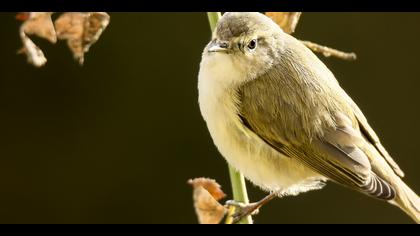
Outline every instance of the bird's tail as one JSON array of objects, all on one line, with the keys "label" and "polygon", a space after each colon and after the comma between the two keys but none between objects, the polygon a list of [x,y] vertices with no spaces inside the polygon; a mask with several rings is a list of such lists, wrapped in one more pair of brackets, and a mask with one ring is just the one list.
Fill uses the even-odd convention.
[{"label": "bird's tail", "polygon": [[389,202],[397,206],[412,218],[416,223],[420,224],[420,200],[417,194],[412,190],[399,178],[397,178],[398,184],[394,185],[395,188],[397,193],[395,198]]}]

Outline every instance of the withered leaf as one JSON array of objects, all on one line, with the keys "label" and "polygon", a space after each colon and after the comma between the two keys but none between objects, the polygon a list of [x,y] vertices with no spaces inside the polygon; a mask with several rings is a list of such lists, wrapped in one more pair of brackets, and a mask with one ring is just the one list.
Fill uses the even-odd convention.
[{"label": "withered leaf", "polygon": [[27,36],[22,37],[22,41],[24,45],[18,52],[19,53],[26,54],[28,63],[29,63],[37,67],[40,67],[44,65],[47,61],[47,60],[44,54],[41,49],[34,44]]},{"label": "withered leaf", "polygon": [[207,178],[200,177],[202,178],[196,178],[188,181],[188,183],[192,185],[194,189],[195,188],[201,186],[207,190],[217,201],[222,199],[226,196],[224,192],[221,190],[221,186],[213,179]]},{"label": "withered leaf", "polygon": [[22,24],[21,28],[26,35],[35,35],[42,38],[46,39],[52,43],[56,43],[57,39],[56,33],[51,18],[52,12],[30,12],[28,16],[28,19]]},{"label": "withered leaf", "polygon": [[200,224],[217,224],[221,222],[227,211],[227,209],[217,201],[224,197],[225,195],[221,189],[220,185],[215,181],[211,179],[203,178],[198,178],[196,179],[190,180],[187,182],[193,186],[193,193],[194,207]]},{"label": "withered leaf", "polygon": [[32,40],[27,35],[36,35],[49,41],[55,43],[57,39],[53,24],[51,18],[51,12],[28,12],[18,14],[17,19],[24,20],[20,28],[20,35],[23,45],[19,52],[25,54],[27,57],[27,61],[37,67],[43,66],[47,61],[46,57],[40,48],[34,44]]},{"label": "withered leaf", "polygon": [[20,36],[24,47],[18,51],[24,53],[27,57],[28,62],[38,67],[43,66],[47,61],[41,49],[31,41],[28,35],[36,35],[42,38],[46,39],[52,43],[56,43],[57,39],[63,39],[67,40],[69,47],[73,53],[74,57],[78,60],[81,65],[84,61],[84,55],[89,49],[98,39],[103,31],[107,26],[109,22],[109,14],[102,12],[72,13],[64,13],[53,23],[51,18],[52,12],[21,12],[16,15],[16,19],[23,21],[23,22],[20,28]]},{"label": "withered leaf", "polygon": [[62,14],[54,23],[58,38],[61,39],[67,40],[68,45],[72,52],[75,59],[79,61],[80,64],[83,64],[84,60],[84,55],[89,49],[99,38],[103,31],[107,26],[109,22],[110,18],[108,14],[104,12],[68,12]]},{"label": "withered leaf", "polygon": [[284,32],[290,34],[294,33],[295,30],[301,14],[301,12],[266,12],[265,14],[272,19],[282,28]]}]

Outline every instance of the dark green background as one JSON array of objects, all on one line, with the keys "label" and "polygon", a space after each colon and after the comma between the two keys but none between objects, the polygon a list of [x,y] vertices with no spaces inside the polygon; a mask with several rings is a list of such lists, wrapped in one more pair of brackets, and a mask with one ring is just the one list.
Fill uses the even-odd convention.
[{"label": "dark green background", "polygon": [[[211,37],[205,13],[111,13],[111,22],[98,42],[87,54],[83,68],[74,61],[64,41],[55,46],[41,39],[34,39],[45,52],[48,62],[45,67],[37,69],[27,64],[24,56],[15,54],[21,43],[18,36],[19,24],[11,13],[2,13],[0,20],[0,223],[195,223],[196,219],[192,204],[192,190],[186,183],[189,178],[203,176],[215,178],[230,195],[227,167],[213,144],[200,114],[197,99],[197,77],[202,49]],[[304,13],[297,28],[296,37],[347,51],[356,51],[359,59],[355,62],[320,57],[334,73],[342,85],[360,106],[387,148],[406,173],[406,182],[415,190],[420,191],[419,155],[418,151],[420,84],[419,67],[420,43],[420,13]],[[410,219],[395,207],[330,183],[322,190],[276,200],[267,205],[255,219],[256,223],[412,223]],[[250,200],[258,200],[264,194],[257,188],[249,185]]]}]

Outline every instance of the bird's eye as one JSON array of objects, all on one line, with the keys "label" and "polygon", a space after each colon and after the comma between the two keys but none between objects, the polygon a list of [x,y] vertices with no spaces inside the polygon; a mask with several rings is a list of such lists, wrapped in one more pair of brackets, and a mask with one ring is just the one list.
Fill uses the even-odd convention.
[{"label": "bird's eye", "polygon": [[258,40],[254,39],[250,41],[247,46],[250,50],[254,50],[257,46],[257,41]]}]

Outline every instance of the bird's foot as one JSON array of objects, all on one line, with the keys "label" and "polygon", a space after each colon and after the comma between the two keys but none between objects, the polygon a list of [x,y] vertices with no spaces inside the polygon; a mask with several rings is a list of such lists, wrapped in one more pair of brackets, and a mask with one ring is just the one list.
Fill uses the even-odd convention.
[{"label": "bird's foot", "polygon": [[259,213],[259,209],[261,206],[262,205],[258,202],[246,204],[241,202],[239,202],[232,200],[230,200],[225,203],[226,206],[231,206],[235,207],[235,212],[232,216],[232,223],[235,224],[242,220],[243,218],[248,216],[251,215],[255,215]]},{"label": "bird's foot", "polygon": [[225,205],[230,206],[234,206],[235,208],[235,212],[232,216],[233,220],[232,222],[233,224],[237,223],[242,219],[245,217],[252,215],[258,214],[260,207],[264,205],[270,201],[281,193],[280,191],[276,192],[273,192],[268,195],[259,201],[257,202],[247,204],[239,202],[232,200],[227,201]]}]

